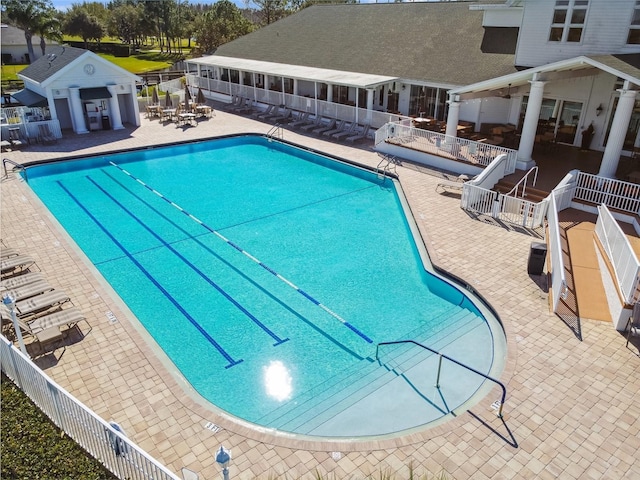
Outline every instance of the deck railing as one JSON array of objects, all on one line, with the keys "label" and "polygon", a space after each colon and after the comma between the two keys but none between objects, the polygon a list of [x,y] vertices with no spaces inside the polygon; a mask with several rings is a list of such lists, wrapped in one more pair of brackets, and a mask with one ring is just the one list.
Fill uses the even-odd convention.
[{"label": "deck railing", "polygon": [[486,167],[498,156],[505,155],[507,159],[505,167],[505,175],[515,172],[517,151],[508,148],[448,135],[441,133],[413,127],[409,118],[394,122],[389,122],[377,131],[375,139],[376,145],[380,143],[385,142],[439,156],[452,158],[459,161],[468,163],[481,167]]},{"label": "deck railing", "polygon": [[143,480],[181,480],[178,477],[85,406],[52,380],[26,356],[13,346],[11,342],[0,334],[0,362],[2,371],[64,432],[120,479]]},{"label": "deck railing", "polygon": [[558,314],[558,307],[560,299],[565,297],[567,293],[567,287],[564,263],[562,242],[560,232],[560,227],[558,215],[559,209],[555,192],[550,197],[549,207],[547,212],[548,232],[548,241],[549,253],[551,260],[551,286],[553,293],[553,312]]},{"label": "deck railing", "polygon": [[640,185],[624,181],[602,177],[584,172],[580,172],[577,177],[574,195],[574,199],[591,203],[598,205],[603,204],[618,211],[627,212],[636,215],[640,215]]},{"label": "deck railing", "polygon": [[614,269],[617,286],[622,297],[626,304],[631,305],[638,301],[638,290],[640,279],[640,263],[628,239],[609,210],[605,205],[598,206],[598,218],[595,231],[597,237]]}]

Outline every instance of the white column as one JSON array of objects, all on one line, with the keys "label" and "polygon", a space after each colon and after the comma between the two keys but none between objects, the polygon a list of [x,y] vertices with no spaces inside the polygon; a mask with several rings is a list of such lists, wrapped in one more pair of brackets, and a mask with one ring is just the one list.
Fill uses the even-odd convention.
[{"label": "white column", "polygon": [[372,118],[372,114],[374,102],[375,89],[369,88],[367,90],[366,106],[367,110],[367,114],[366,119],[367,123],[370,123]]},{"label": "white column", "polygon": [[111,95],[111,97],[109,100],[109,109],[111,125],[113,130],[118,130],[124,128],[122,122],[119,104],[118,98],[117,87],[116,85],[108,85],[107,88]]},{"label": "white column", "polygon": [[137,100],[137,90],[135,82],[131,82],[129,89],[131,95],[132,101],[132,105],[134,109],[134,118],[129,120],[137,127],[141,126],[140,115],[139,104]]},{"label": "white column", "polygon": [[618,165],[625,138],[635,102],[637,91],[631,90],[619,90],[620,96],[611,125],[610,131],[598,175],[611,178],[614,178]]},{"label": "white column", "polygon": [[333,102],[333,88],[332,84],[327,83],[327,100],[325,100],[329,103]]},{"label": "white column", "polygon": [[448,137],[457,137],[457,128],[459,119],[459,115],[460,103],[457,99],[457,96],[454,95],[452,99],[451,96],[448,102],[449,106],[448,112],[446,129],[445,134]]},{"label": "white column", "polygon": [[298,80],[299,79],[295,78],[293,80],[293,95],[298,95]]},{"label": "white column", "polygon": [[522,133],[517,156],[518,168],[527,169],[532,167],[535,163],[532,158],[532,155],[541,107],[543,97],[545,81],[530,81],[531,85],[527,107],[522,129]]},{"label": "white column", "polygon": [[80,134],[84,134],[89,132],[86,126],[81,98],[80,99],[79,87],[70,87],[69,90],[70,94],[69,98],[70,106],[70,111],[75,133]]}]

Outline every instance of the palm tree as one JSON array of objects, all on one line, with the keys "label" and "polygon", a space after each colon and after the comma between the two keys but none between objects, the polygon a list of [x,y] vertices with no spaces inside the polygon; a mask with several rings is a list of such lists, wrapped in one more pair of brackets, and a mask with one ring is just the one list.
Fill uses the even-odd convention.
[{"label": "palm tree", "polygon": [[41,17],[40,18],[40,22],[33,28],[33,32],[40,36],[40,46],[43,57],[46,53],[46,40],[52,40],[61,43],[63,36],[61,30],[61,22],[57,16],[57,12],[55,10]]},{"label": "palm tree", "polygon": [[50,19],[55,16],[55,10],[52,4],[49,0],[4,0],[2,7],[3,11],[10,23],[24,31],[30,63],[35,59],[32,38],[35,32]]}]

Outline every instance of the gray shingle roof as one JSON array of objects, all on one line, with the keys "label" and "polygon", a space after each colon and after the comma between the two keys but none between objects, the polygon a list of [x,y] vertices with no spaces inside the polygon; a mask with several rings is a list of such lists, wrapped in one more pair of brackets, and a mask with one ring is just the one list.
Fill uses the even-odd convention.
[{"label": "gray shingle roof", "polygon": [[19,74],[36,82],[41,83],[87,52],[87,50],[66,46],[49,47],[45,56],[41,57],[24,69],[19,72]]},{"label": "gray shingle roof", "polygon": [[[225,56],[391,76],[447,85],[464,85],[515,72],[513,49],[510,45],[495,49],[496,39],[493,30],[489,42],[485,41],[485,30],[482,26],[483,11],[469,11],[469,4],[478,2],[425,2],[417,3],[316,5],[219,47],[216,54]],[[505,42],[513,42],[513,34],[505,35]],[[494,46],[487,50],[487,44]]]}]

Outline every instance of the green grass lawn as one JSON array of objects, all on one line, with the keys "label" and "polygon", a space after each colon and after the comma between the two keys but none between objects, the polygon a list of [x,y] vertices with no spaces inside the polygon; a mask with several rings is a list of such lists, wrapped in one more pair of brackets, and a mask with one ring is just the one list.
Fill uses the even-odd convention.
[{"label": "green grass lawn", "polygon": [[97,461],[53,424],[10,379],[1,374],[0,396],[2,409],[0,419],[0,479],[90,479],[111,480],[116,478]]},{"label": "green grass lawn", "polygon": [[[103,54],[98,55],[128,71],[135,74],[139,74],[162,69],[170,67],[179,57],[174,54],[172,55],[155,51],[145,51],[126,57],[117,57],[113,55]],[[1,70],[1,79],[3,83],[10,81],[15,81],[19,80],[17,73],[29,65],[2,65]]]}]

